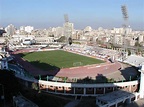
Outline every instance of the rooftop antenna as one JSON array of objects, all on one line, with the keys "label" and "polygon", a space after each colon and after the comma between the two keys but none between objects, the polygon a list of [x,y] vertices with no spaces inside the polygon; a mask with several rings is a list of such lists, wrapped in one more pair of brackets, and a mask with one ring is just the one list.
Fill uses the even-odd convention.
[{"label": "rooftop antenna", "polygon": [[126,41],[127,29],[126,31],[128,24],[127,25],[128,21],[128,13],[126,5],[122,5],[121,8],[122,13],[124,21],[123,28],[124,28],[123,39],[123,46],[124,52],[122,52],[122,60],[123,62],[126,57]]}]

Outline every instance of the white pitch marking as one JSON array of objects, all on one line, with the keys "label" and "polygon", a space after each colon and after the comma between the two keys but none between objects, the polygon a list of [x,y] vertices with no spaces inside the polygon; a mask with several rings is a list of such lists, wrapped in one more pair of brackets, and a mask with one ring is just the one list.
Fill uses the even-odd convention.
[{"label": "white pitch marking", "polygon": [[91,66],[93,67],[88,67],[88,69],[97,68],[102,66]]},{"label": "white pitch marking", "polygon": [[73,68],[68,68],[71,69],[75,69],[80,67],[71,67]]}]

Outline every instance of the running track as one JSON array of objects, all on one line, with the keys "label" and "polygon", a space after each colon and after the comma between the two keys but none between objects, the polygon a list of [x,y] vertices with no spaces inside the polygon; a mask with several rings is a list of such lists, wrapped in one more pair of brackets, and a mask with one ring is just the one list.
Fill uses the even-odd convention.
[{"label": "running track", "polygon": [[112,63],[108,62],[101,64],[91,65],[78,67],[66,68],[61,69],[56,71],[44,71],[35,67],[28,62],[22,59],[17,55],[15,54],[18,53],[27,52],[30,50],[21,50],[23,51],[18,51],[15,53],[13,53],[13,54],[18,62],[19,63],[28,71],[33,75],[35,76],[42,75],[51,75],[63,77],[76,78],[83,78],[88,76],[91,77],[95,77],[99,74],[105,75],[106,74],[112,73],[116,71],[120,68],[121,68],[120,62],[119,64],[118,62]]}]

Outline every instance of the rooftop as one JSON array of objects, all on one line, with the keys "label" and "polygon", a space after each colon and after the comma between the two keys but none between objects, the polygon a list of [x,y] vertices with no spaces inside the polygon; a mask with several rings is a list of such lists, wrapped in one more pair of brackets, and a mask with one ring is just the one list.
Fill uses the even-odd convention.
[{"label": "rooftop", "polygon": [[116,100],[125,98],[129,96],[133,95],[133,94],[126,91],[125,91],[120,90],[116,91],[106,94],[102,96],[97,97],[97,99],[98,99],[106,103],[111,103],[116,101]]},{"label": "rooftop", "polygon": [[13,99],[14,103],[15,101],[16,106],[21,107],[38,107],[38,106],[29,100],[22,96],[14,96]]}]

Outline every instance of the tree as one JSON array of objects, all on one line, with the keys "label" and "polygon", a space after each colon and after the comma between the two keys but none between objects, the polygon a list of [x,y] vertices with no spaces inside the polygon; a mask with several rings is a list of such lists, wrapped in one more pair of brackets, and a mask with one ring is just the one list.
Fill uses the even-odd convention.
[{"label": "tree", "polygon": [[4,44],[7,45],[9,41],[8,38],[5,38]]},{"label": "tree", "polygon": [[137,42],[135,42],[135,46],[140,47],[141,45]]},{"label": "tree", "polygon": [[128,56],[131,55],[131,52],[128,48]]},{"label": "tree", "polygon": [[72,43],[72,38],[70,36],[68,39],[69,45],[73,44]]}]

